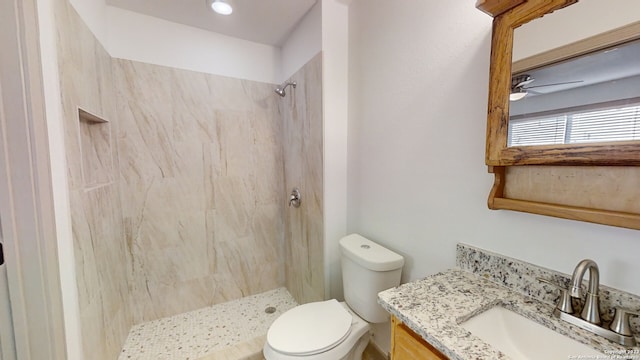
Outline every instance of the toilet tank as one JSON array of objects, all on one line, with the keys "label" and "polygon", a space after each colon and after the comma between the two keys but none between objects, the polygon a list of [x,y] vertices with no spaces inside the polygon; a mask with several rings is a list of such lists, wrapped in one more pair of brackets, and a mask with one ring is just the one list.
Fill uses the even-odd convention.
[{"label": "toilet tank", "polygon": [[379,292],[399,285],[404,258],[400,255],[357,234],[352,234],[340,239],[343,287],[345,300],[349,307],[365,320],[371,323],[381,323],[388,321],[388,314],[377,302]]}]

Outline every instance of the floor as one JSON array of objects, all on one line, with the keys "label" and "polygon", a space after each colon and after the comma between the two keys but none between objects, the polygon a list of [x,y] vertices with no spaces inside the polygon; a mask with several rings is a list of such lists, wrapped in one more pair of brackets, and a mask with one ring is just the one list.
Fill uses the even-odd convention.
[{"label": "floor", "polygon": [[[118,360],[245,360],[262,359],[262,347],[266,338],[266,332],[273,321],[282,313],[298,305],[284,287],[264,293],[170,317],[160,319],[134,326],[131,330]],[[270,307],[276,308],[274,312],[268,313],[264,310]]]}]

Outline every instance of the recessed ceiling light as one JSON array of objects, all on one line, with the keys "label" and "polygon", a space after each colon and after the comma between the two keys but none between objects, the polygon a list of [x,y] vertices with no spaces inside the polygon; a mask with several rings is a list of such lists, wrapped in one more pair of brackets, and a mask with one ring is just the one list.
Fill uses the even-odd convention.
[{"label": "recessed ceiling light", "polygon": [[223,0],[207,0],[207,2],[213,11],[214,11],[219,14],[224,15],[229,15],[233,12],[233,8],[232,7],[227,1]]}]

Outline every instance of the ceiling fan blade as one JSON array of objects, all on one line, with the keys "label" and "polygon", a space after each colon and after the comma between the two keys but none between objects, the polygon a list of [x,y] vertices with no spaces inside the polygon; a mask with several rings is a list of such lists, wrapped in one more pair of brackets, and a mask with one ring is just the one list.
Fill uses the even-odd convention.
[{"label": "ceiling fan blade", "polygon": [[556,83],[549,84],[539,85],[528,87],[524,88],[526,89],[529,89],[543,87],[553,86],[564,85],[569,84],[585,82],[583,80],[579,80],[577,81],[572,81]]},{"label": "ceiling fan blade", "polygon": [[519,82],[516,86],[514,86],[515,88],[524,87],[524,86],[529,84],[533,82],[536,79],[531,78],[530,79],[523,81]]}]

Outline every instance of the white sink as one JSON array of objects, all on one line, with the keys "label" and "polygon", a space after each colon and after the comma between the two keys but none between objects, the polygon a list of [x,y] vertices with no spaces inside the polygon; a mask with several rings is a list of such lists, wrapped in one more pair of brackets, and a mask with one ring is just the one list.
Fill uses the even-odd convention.
[{"label": "white sink", "polygon": [[604,355],[585,345],[545,327],[503,307],[496,306],[459,324],[471,333],[515,360],[524,359],[544,359],[597,358]]}]

